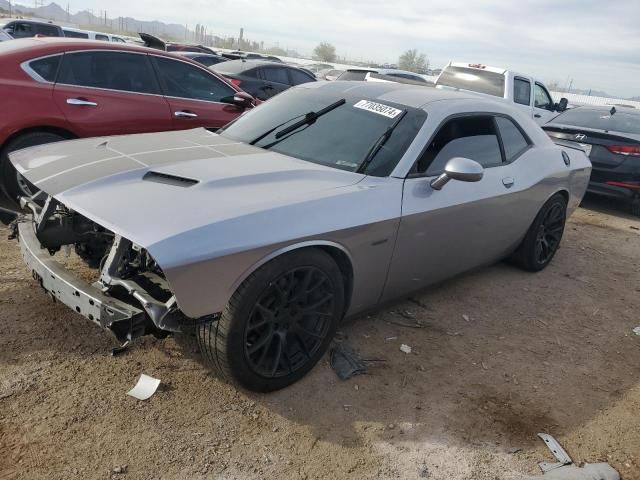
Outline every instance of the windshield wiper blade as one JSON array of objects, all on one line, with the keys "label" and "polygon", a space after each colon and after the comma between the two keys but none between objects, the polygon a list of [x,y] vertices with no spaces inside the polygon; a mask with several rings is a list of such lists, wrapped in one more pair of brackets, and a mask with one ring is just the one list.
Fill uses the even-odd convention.
[{"label": "windshield wiper blade", "polygon": [[[303,125],[312,123],[321,116],[346,103],[346,99],[342,99],[316,112],[310,112],[303,114],[304,118],[293,124],[275,135],[277,140],[278,139]],[[250,145],[254,145],[258,142],[283,126],[301,116],[300,114],[277,125],[249,142]]]},{"label": "windshield wiper blade", "polygon": [[372,146],[367,153],[365,157],[357,169],[355,173],[364,173],[364,172],[382,146],[387,142],[394,130],[406,114],[408,110],[403,110],[397,117],[394,121],[376,141]]},{"label": "windshield wiper blade", "polygon": [[278,139],[292,132],[302,126],[313,123],[320,117],[328,113],[342,105],[346,103],[346,99],[343,98],[326,107],[323,108],[315,112],[310,112],[306,114],[304,118],[281,130],[276,133],[275,138]]}]

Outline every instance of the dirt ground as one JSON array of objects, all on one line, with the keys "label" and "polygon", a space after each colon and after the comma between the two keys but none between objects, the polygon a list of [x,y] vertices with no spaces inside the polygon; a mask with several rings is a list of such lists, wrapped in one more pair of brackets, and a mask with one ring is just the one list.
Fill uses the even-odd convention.
[{"label": "dirt ground", "polygon": [[[640,338],[631,331],[640,324],[640,222],[608,204],[590,198],[568,223],[561,249],[548,270],[530,275],[502,263],[473,273],[344,324],[341,336],[365,358],[383,360],[372,364],[367,374],[340,382],[328,364],[328,356],[301,382],[280,392],[264,395],[237,391],[208,374],[188,336],[139,340],[124,356],[110,357],[111,337],[60,304],[52,304],[22,265],[17,244],[6,241],[6,229],[0,229],[0,479],[255,479],[264,478],[517,479],[524,474],[540,474],[537,462],[554,460],[535,433],[544,431],[555,435],[576,462],[609,461],[627,480],[640,479]],[[145,403],[125,395],[143,372],[161,379],[161,389]],[[411,355],[399,351],[402,343],[413,347]],[[420,321],[424,328],[402,326]]]}]

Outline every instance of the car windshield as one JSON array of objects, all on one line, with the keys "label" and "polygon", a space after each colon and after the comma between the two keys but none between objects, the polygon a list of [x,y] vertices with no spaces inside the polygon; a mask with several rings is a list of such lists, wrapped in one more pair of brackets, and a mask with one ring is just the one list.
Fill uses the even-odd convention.
[{"label": "car windshield", "polygon": [[504,97],[505,82],[505,78],[502,74],[475,68],[459,67],[448,66],[443,71],[437,80],[436,85],[440,85],[477,92],[499,97]]},{"label": "car windshield", "polygon": [[587,128],[633,134],[640,134],[640,113],[624,112],[618,109],[612,116],[610,110],[598,109],[591,109],[578,107],[567,111],[554,119],[552,123],[557,123]]},{"label": "car windshield", "polygon": [[[426,111],[388,102],[337,93],[324,92],[312,89],[290,89],[242,116],[219,132],[224,137],[276,151],[283,154],[330,167],[351,171],[356,171],[388,130],[394,128],[384,143],[370,159],[364,173],[377,176],[385,176],[390,173],[410,145],[426,118]],[[330,111],[284,135],[277,134],[312,112],[319,112],[333,105]],[[344,97],[345,102],[335,106]]]}]

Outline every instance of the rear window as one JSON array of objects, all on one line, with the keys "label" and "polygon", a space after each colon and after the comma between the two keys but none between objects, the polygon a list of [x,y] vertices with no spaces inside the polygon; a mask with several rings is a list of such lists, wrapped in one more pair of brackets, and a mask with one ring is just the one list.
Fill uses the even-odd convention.
[{"label": "rear window", "polygon": [[363,70],[349,70],[351,71],[346,71],[339,76],[337,80],[354,81],[364,81],[366,76],[371,71]]},{"label": "rear window", "polygon": [[37,27],[37,33],[41,35],[57,37],[58,36],[60,36],[60,32],[58,28],[58,27],[51,25],[45,25],[39,24]]},{"label": "rear window", "polygon": [[467,90],[499,97],[504,97],[505,79],[504,75],[497,73],[479,69],[463,67],[456,67],[448,66],[443,71],[435,85],[440,85]]},{"label": "rear window", "polygon": [[211,66],[211,69],[216,72],[223,74],[227,73],[232,74],[242,74],[247,71],[255,68],[261,64],[254,62],[250,61],[236,60],[232,60],[230,61],[222,62],[222,63]]},{"label": "rear window", "polygon": [[609,110],[591,109],[581,107],[569,110],[556,117],[552,122],[555,123],[601,130],[633,134],[640,134],[640,113],[633,113],[619,110],[612,115]]},{"label": "rear window", "polygon": [[62,55],[58,55],[49,57],[35,60],[31,61],[28,65],[31,70],[44,80],[48,82],[54,82],[56,77],[57,72],[60,62]]},{"label": "rear window", "polygon": [[87,39],[89,38],[88,33],[79,32],[67,30],[63,30],[65,37],[72,38],[78,38]]}]

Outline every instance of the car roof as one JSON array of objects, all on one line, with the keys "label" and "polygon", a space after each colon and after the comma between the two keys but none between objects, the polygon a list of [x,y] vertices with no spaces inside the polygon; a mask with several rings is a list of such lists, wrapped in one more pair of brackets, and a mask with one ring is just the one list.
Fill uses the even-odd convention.
[{"label": "car roof", "polygon": [[302,84],[293,88],[319,88],[337,96],[347,93],[351,96],[361,96],[365,99],[370,99],[391,102],[413,108],[423,108],[430,103],[443,101],[472,100],[476,103],[481,102],[486,105],[496,107],[489,110],[502,111],[506,106],[504,102],[481,98],[474,94],[444,89],[437,89],[430,86],[413,85],[391,82],[332,81],[334,82],[320,81]]},{"label": "car roof", "polygon": [[215,71],[233,73],[240,73],[253,68],[264,66],[270,66],[291,68],[293,69],[307,71],[302,68],[282,63],[267,60],[255,59],[239,59],[237,60],[231,60],[217,64],[212,67]]},{"label": "car roof", "polygon": [[[111,50],[128,51],[153,54],[163,56],[178,58],[191,62],[191,60],[182,56],[174,55],[173,53],[129,43],[116,43],[97,40],[57,37],[31,37],[29,38],[17,39],[0,44],[0,55],[4,54],[15,53],[21,54],[28,53],[32,57],[75,50]],[[196,61],[192,63],[198,65]]]}]

